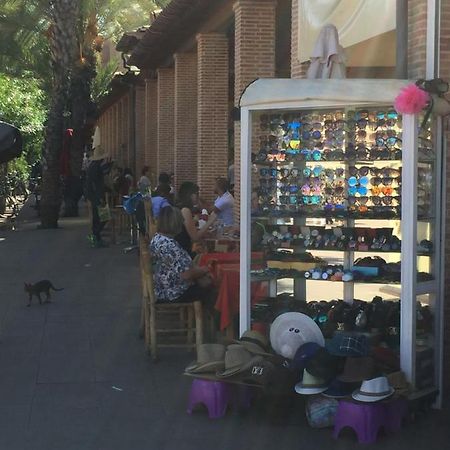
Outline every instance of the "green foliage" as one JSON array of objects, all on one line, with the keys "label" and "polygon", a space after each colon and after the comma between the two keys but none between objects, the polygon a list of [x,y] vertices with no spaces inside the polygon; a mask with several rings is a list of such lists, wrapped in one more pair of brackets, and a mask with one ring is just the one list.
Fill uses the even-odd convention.
[{"label": "green foliage", "polygon": [[38,80],[31,78],[14,78],[0,73],[0,120],[13,124],[21,130],[24,140],[24,156],[14,162],[17,170],[24,171],[27,165],[35,161],[39,156],[42,144],[44,124],[46,118],[47,104],[47,98],[44,92],[41,88]]},{"label": "green foliage", "polygon": [[98,66],[97,71],[96,77],[93,81],[92,86],[91,95],[93,102],[97,103],[101,98],[109,93],[110,89],[110,84],[118,68],[118,64],[115,60],[110,60],[106,65],[102,66]]}]

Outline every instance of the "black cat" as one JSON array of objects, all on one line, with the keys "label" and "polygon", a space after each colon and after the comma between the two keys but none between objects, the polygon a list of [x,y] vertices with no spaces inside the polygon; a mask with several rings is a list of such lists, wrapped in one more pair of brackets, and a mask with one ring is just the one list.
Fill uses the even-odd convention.
[{"label": "black cat", "polygon": [[59,289],[54,287],[52,283],[48,280],[42,280],[34,284],[28,283],[24,283],[24,289],[29,295],[29,302],[27,306],[30,307],[33,295],[37,296],[40,304],[42,304],[41,293],[46,293],[46,303],[51,303],[50,296],[50,289],[53,289],[55,291],[60,291],[64,289],[63,287]]}]

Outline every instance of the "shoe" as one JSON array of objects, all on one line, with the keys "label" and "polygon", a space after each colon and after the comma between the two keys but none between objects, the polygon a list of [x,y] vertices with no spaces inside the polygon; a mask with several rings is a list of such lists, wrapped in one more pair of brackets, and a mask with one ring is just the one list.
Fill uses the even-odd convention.
[{"label": "shoe", "polygon": [[93,243],[93,247],[96,248],[105,248],[109,245],[102,240],[97,240]]},{"label": "shoe", "polygon": [[95,238],[93,234],[90,234],[86,236],[87,240],[92,244],[95,242]]}]

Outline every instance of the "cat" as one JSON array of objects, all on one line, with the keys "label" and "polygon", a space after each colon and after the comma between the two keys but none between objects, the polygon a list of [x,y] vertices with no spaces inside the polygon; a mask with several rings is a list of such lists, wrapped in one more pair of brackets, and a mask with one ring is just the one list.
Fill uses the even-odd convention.
[{"label": "cat", "polygon": [[33,295],[37,296],[40,304],[42,304],[41,293],[46,293],[46,303],[51,303],[50,296],[50,289],[53,289],[55,291],[60,291],[65,288],[55,288],[52,283],[48,280],[42,280],[34,284],[28,283],[24,283],[24,289],[29,295],[29,302],[27,306],[30,307]]}]

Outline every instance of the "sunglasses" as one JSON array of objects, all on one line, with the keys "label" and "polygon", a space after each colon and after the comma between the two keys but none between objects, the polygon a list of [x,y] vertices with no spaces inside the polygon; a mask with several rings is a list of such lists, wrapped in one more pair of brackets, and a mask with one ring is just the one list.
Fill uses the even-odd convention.
[{"label": "sunglasses", "polygon": [[383,177],[385,178],[378,177],[374,177],[370,179],[370,184],[373,186],[378,186],[381,184],[385,185],[386,186],[391,186],[394,180],[394,178],[392,177]]},{"label": "sunglasses", "polygon": [[322,152],[318,149],[313,149],[313,150],[304,148],[300,152],[300,154],[304,160],[309,161],[320,161],[322,158]]},{"label": "sunglasses", "polygon": [[374,206],[380,206],[382,205],[391,206],[394,201],[399,201],[397,200],[398,198],[397,197],[389,196],[380,197],[374,196],[376,197],[370,197],[370,199]]}]

